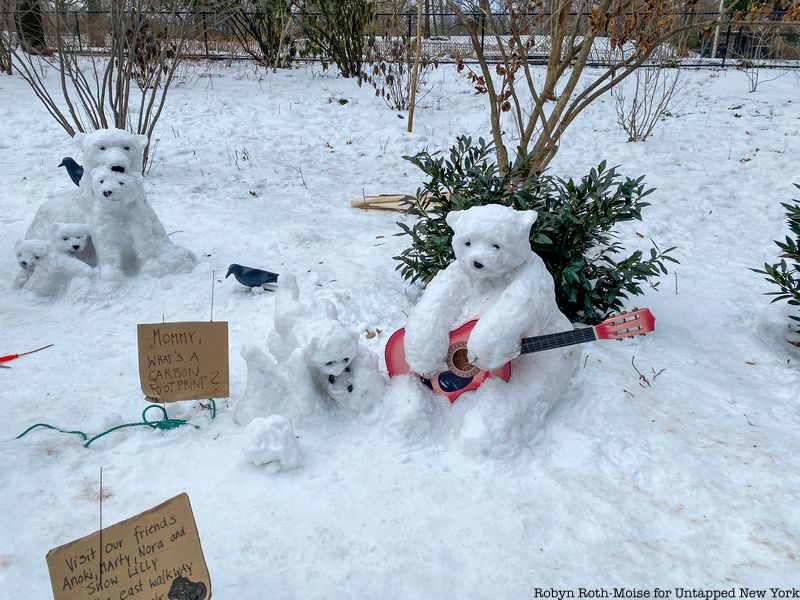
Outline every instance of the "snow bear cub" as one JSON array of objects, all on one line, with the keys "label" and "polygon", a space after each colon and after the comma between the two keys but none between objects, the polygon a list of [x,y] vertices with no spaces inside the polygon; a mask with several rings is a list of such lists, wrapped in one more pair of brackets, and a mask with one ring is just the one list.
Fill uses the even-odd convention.
[{"label": "snow bear cub", "polygon": [[462,395],[457,402],[471,405],[464,417],[459,436],[462,448],[469,453],[502,455],[513,453],[534,435],[548,411],[564,392],[579,360],[577,346],[520,356],[521,338],[572,330],[572,325],[556,305],[553,279],[540,257],[530,250],[529,232],[537,216],[536,211],[519,211],[501,205],[487,205],[449,213],[445,219],[454,232],[452,244],[456,260],[435,276],[410,314],[406,328],[405,345],[407,362],[414,372],[429,374],[444,368],[450,332],[468,320],[480,317],[467,343],[469,360],[481,369],[494,370],[513,359],[511,380],[507,383],[497,379],[490,380],[474,392]]},{"label": "snow bear cub", "polygon": [[19,269],[14,281],[15,287],[22,288],[27,282],[36,269],[45,258],[50,251],[50,245],[46,240],[34,239],[27,239],[25,240],[17,240],[15,247],[15,255]]},{"label": "snow bear cub", "polygon": [[24,289],[43,296],[53,296],[65,292],[74,278],[80,276],[93,276],[93,269],[74,255],[72,246],[78,245],[82,249],[81,244],[74,244],[68,248],[63,245],[59,245],[54,242],[46,243],[46,252],[41,256],[41,260],[24,284]]},{"label": "snow bear cub", "polygon": [[54,246],[60,251],[75,257],[91,266],[96,266],[96,257],[94,247],[90,235],[88,225],[76,223],[57,223],[53,225],[53,233],[52,237]]},{"label": "snow bear cub", "polygon": [[286,373],[300,414],[309,414],[318,403],[331,403],[340,408],[357,412],[368,411],[381,394],[383,382],[379,373],[376,355],[361,344],[357,333],[340,322],[335,307],[327,300],[300,300],[298,285],[293,275],[284,274],[279,277],[275,302],[274,321],[275,330],[269,334],[268,347]]},{"label": "snow bear cub", "polygon": [[169,239],[164,228],[146,198],[141,174],[135,173],[120,173],[105,167],[98,167],[91,172],[94,205],[89,224],[89,228],[97,256],[97,263],[103,273],[132,275],[141,270],[151,275],[160,276],[177,271],[191,270],[195,261],[194,255],[189,251],[173,244]]}]

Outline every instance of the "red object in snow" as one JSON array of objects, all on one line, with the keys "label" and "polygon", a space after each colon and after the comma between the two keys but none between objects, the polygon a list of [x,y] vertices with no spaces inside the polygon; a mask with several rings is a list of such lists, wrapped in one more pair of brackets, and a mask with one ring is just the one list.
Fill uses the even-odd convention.
[{"label": "red object in snow", "polygon": [[55,344],[51,344],[44,346],[31,351],[26,352],[18,354],[11,354],[3,356],[0,356],[0,363],[7,362],[14,360],[22,356],[28,355],[48,348],[53,346]]}]

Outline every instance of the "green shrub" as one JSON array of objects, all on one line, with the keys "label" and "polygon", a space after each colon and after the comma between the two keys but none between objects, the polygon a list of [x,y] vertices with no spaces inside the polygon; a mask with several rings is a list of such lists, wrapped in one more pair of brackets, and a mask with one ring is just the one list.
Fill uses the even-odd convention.
[{"label": "green shrub", "polygon": [[[772,264],[764,263],[764,269],[751,269],[756,272],[765,275],[765,280],[779,287],[778,291],[769,292],[765,294],[775,296],[771,302],[787,300],[791,306],[800,307],[800,200],[794,199],[793,204],[787,203],[780,203],[787,210],[788,224],[793,237],[787,235],[784,242],[775,240],[775,244],[782,250],[780,262]],[[788,316],[792,320],[800,322],[800,314]],[[799,183],[794,186],[800,189]]]},{"label": "green shrub", "polygon": [[320,59],[325,68],[331,63],[335,63],[343,77],[358,77],[360,83],[362,76],[362,68],[368,43],[367,31],[375,16],[375,3],[370,0],[307,0],[301,4],[299,13],[303,35],[306,37],[306,44],[302,54]]},{"label": "green shrub", "polygon": [[568,318],[594,324],[600,322],[610,313],[619,310],[628,296],[642,294],[641,284],[646,283],[657,289],[659,276],[668,272],[664,261],[679,262],[668,254],[675,248],[660,250],[654,243],[648,257],[638,250],[623,259],[618,256],[626,250],[616,239],[614,228],[617,223],[641,218],[641,210],[650,204],[642,200],[654,189],[644,189],[643,178],[622,180],[614,168],[606,169],[605,161],[578,182],[544,174],[530,175],[528,157],[519,157],[504,174],[489,158],[492,147],[481,138],[475,147],[470,137],[460,137],[449,152],[449,160],[424,151],[406,158],[430,177],[406,208],[406,214],[418,218],[414,224],[398,223],[402,230],[398,235],[410,237],[411,244],[397,257],[399,269],[406,280],[425,284],[455,259],[451,245],[453,232],[444,220],[448,212],[488,204],[501,204],[521,210],[535,209],[540,214],[530,233],[531,247],[544,261],[554,279],[557,304]]}]

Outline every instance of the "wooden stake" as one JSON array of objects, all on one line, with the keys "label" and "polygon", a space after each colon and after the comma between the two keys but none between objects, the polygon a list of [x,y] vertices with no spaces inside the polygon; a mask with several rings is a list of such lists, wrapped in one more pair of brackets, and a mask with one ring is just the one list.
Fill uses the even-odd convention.
[{"label": "wooden stake", "polygon": [[413,125],[413,118],[415,106],[419,65],[421,53],[421,37],[422,11],[423,0],[418,0],[417,21],[416,53],[412,76],[410,104],[409,110],[407,131],[412,133]]}]

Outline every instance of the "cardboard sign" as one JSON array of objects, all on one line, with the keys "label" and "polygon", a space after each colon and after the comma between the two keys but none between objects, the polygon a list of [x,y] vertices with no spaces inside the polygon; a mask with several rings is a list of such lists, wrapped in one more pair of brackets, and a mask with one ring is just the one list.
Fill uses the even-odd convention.
[{"label": "cardboard sign", "polygon": [[211,585],[188,495],[183,493],[145,512],[88,536],[51,550],[46,558],[55,600],[182,600],[186,599],[207,600],[211,598]]},{"label": "cardboard sign", "polygon": [[142,391],[151,401],[162,402],[208,398],[223,398],[229,396],[228,326],[228,322],[183,322],[179,323],[138,324],[139,371]]}]

